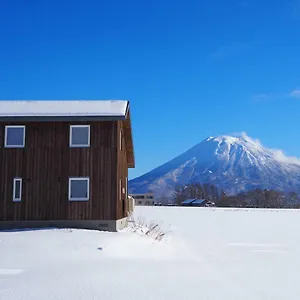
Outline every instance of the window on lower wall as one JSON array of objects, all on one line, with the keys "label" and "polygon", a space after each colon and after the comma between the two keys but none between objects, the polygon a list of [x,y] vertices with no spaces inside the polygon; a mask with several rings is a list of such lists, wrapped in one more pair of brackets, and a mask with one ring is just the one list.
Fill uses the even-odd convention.
[{"label": "window on lower wall", "polygon": [[69,144],[70,142],[70,147],[89,147],[90,145],[90,125],[71,125],[70,128],[70,139]]},{"label": "window on lower wall", "polygon": [[122,179],[120,179],[119,187],[120,199],[121,201],[122,199]]},{"label": "window on lower wall", "polygon": [[4,146],[7,148],[24,148],[25,146],[25,126],[21,125],[11,125],[9,126],[5,126],[5,135]]},{"label": "window on lower wall", "polygon": [[89,199],[89,177],[70,177],[69,180],[69,201],[88,201]]},{"label": "window on lower wall", "polygon": [[126,200],[128,197],[128,177],[126,177],[126,188],[125,186],[126,190]]},{"label": "window on lower wall", "polygon": [[14,178],[13,183],[13,202],[20,202],[22,197],[22,178]]}]

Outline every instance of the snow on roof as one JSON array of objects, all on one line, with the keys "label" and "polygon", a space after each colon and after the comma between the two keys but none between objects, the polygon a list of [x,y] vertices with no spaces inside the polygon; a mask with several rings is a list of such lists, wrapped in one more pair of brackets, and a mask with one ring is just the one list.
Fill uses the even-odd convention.
[{"label": "snow on roof", "polygon": [[194,201],[193,200],[193,204],[201,204],[206,201],[203,199],[198,199]]},{"label": "snow on roof", "polygon": [[183,201],[182,204],[189,204],[196,200],[197,199],[187,199]]},{"label": "snow on roof", "polygon": [[22,100],[10,101],[4,100],[0,102],[0,118],[15,117],[118,117],[125,118],[128,104],[128,101],[116,100],[112,101],[106,100],[107,101],[99,100],[54,100],[47,101],[39,100]]}]

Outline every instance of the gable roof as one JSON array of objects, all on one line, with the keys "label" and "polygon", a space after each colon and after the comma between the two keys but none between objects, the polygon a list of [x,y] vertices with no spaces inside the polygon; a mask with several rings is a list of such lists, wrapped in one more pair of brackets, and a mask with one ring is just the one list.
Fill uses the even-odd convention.
[{"label": "gable roof", "polygon": [[20,100],[12,101],[2,100],[0,103],[0,120],[5,119],[5,120],[44,121],[50,120],[54,121],[65,120],[103,120],[108,119],[121,120],[125,121],[128,107],[128,101],[116,100],[105,100],[107,101],[99,100],[49,100],[45,101],[41,100]]}]

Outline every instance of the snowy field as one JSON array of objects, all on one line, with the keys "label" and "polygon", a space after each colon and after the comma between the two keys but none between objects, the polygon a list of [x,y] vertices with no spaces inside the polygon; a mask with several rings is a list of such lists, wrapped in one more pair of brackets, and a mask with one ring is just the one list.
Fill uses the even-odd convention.
[{"label": "snowy field", "polygon": [[137,207],[135,214],[149,221],[157,220],[167,232],[166,238],[158,243],[149,237],[126,231],[117,233],[109,233],[83,230],[55,229],[0,232],[0,299],[7,300],[80,300],[110,299],[139,300],[213,299],[224,300],[287,300],[300,298],[300,211],[282,210],[247,210],[200,208],[154,207]]}]

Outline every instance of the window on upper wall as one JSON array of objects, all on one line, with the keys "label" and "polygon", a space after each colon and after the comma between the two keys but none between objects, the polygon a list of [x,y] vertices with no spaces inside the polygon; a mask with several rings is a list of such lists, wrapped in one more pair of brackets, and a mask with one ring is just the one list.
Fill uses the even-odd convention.
[{"label": "window on upper wall", "polygon": [[22,197],[22,178],[14,178],[13,183],[13,202],[20,202]]},{"label": "window on upper wall", "polygon": [[89,177],[70,177],[69,180],[69,201],[85,201],[89,200]]},{"label": "window on upper wall", "polygon": [[122,152],[122,139],[123,135],[122,137],[122,131],[120,131],[120,142],[119,140],[120,145],[120,149]]},{"label": "window on upper wall", "polygon": [[70,142],[69,140],[70,147],[89,147],[90,145],[90,125],[71,125],[70,128]]},{"label": "window on upper wall", "polygon": [[5,135],[4,146],[7,148],[24,148],[25,146],[25,126],[23,125],[8,125],[10,126],[5,126]]}]

